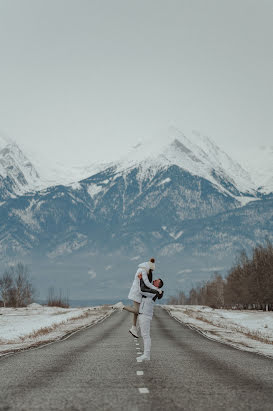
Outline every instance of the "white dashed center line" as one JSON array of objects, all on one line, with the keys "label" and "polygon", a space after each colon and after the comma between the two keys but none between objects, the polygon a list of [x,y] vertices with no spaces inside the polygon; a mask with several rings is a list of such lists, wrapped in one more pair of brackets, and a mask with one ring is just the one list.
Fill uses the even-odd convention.
[{"label": "white dashed center line", "polygon": [[144,375],[144,372],[142,371],[137,371],[137,373],[136,371],[137,375],[142,376],[140,375]]},{"label": "white dashed center line", "polygon": [[149,389],[147,388],[142,387],[144,388],[139,388],[139,392],[142,394],[148,394],[149,393]]}]

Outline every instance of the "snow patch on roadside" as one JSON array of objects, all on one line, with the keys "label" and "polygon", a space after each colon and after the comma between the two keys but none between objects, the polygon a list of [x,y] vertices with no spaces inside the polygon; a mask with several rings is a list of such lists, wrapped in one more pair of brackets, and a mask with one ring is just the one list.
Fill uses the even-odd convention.
[{"label": "snow patch on roadside", "polygon": [[198,331],[208,338],[223,343],[228,344],[239,349],[264,355],[273,358],[273,312],[250,311],[213,309],[209,307],[200,306],[164,305],[163,308],[176,320]]},{"label": "snow patch on roadside", "polygon": [[112,314],[113,310],[111,306],[105,306],[78,308],[73,308],[47,307],[34,303],[24,308],[0,308],[0,356],[7,353],[25,349],[59,339],[72,332],[84,327],[96,324]]}]

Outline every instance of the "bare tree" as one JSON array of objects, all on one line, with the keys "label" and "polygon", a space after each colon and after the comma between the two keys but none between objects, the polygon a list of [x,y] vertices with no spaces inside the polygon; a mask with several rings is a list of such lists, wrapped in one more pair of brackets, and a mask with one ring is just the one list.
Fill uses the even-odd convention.
[{"label": "bare tree", "polygon": [[169,299],[169,304],[195,304],[208,305],[215,308],[226,307],[233,307],[246,309],[251,308],[267,310],[273,310],[273,245],[267,239],[266,246],[259,245],[252,249],[252,257],[248,257],[245,251],[242,251],[236,259],[235,263],[228,273],[226,279],[223,279],[220,274],[214,273],[213,277],[202,285],[192,287],[187,298],[182,291],[176,296]]},{"label": "bare tree", "polygon": [[5,307],[8,302],[12,287],[13,287],[13,278],[10,272],[8,270],[6,271],[5,271],[2,277],[1,279],[0,277],[0,290],[4,306]]},{"label": "bare tree", "polygon": [[68,289],[66,292],[66,296],[64,296],[62,295],[62,291],[63,290],[59,289],[59,296],[56,295],[54,287],[50,287],[48,290],[48,294],[47,303],[48,306],[52,306],[65,308],[69,308],[69,302]]},{"label": "bare tree", "polygon": [[4,274],[1,279],[0,285],[2,297],[5,305],[20,307],[25,306],[29,304],[33,301],[34,293],[34,289],[30,280],[29,275],[29,270],[27,266],[22,263],[19,263],[6,270]]},{"label": "bare tree", "polygon": [[33,300],[34,290],[30,281],[29,276],[29,270],[27,266],[21,263],[18,263],[14,268],[14,282],[16,297],[16,307],[19,307],[24,306],[30,304]]},{"label": "bare tree", "polygon": [[183,305],[185,305],[187,301],[187,299],[185,294],[182,290],[180,293],[179,291],[178,300],[178,304]]}]

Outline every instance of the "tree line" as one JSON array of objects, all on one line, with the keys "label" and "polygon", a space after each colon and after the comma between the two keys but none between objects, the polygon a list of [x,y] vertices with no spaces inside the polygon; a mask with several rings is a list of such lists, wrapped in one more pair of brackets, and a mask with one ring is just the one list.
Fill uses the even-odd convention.
[{"label": "tree line", "polygon": [[273,310],[273,245],[268,240],[266,246],[259,245],[253,248],[250,258],[243,250],[224,279],[219,273],[215,273],[211,279],[201,285],[192,288],[187,296],[182,290],[177,296],[169,298],[168,304],[205,305],[215,308],[263,309],[264,310]]},{"label": "tree line", "polygon": [[[0,276],[0,306],[9,307],[25,307],[35,301],[34,298],[37,293],[32,284],[30,277],[30,271],[27,265],[20,262],[11,266],[5,270],[2,276]],[[68,289],[65,296],[61,288],[58,295],[53,286],[48,289],[48,295],[46,305],[56,307],[68,308],[69,306]]]}]

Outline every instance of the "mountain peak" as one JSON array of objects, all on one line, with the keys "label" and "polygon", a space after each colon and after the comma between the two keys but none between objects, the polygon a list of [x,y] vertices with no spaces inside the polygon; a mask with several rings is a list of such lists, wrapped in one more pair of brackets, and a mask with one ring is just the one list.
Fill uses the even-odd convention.
[{"label": "mountain peak", "polygon": [[171,143],[170,147],[175,150],[177,151],[175,152],[182,154],[182,155],[186,155],[192,160],[196,162],[202,162],[194,153],[194,151],[186,146],[182,142],[177,139],[176,139]]},{"label": "mountain peak", "polygon": [[[184,132],[173,126],[159,132],[153,139],[144,139],[133,146],[129,152],[119,160],[106,164],[99,164],[88,167],[70,167],[69,171],[64,167],[57,167],[51,177],[41,180],[32,163],[27,159],[13,140],[4,136],[0,135],[0,176],[7,176],[8,167],[14,167],[12,173],[17,169],[17,176],[20,169],[24,177],[24,189],[39,189],[60,184],[68,185],[72,183],[89,177],[110,167],[115,167],[116,172],[124,174],[130,169],[139,168],[139,179],[147,175],[153,176],[158,170],[166,169],[173,165],[177,166],[193,175],[206,179],[223,190],[222,181],[230,184],[240,192],[254,194],[255,187],[248,173],[237,163],[218,147],[212,139],[195,130]],[[37,160],[36,163],[39,171],[41,168],[41,161]],[[41,172],[42,175],[47,173]]]},{"label": "mountain peak", "polygon": [[158,138],[141,141],[131,149],[127,156],[123,157],[119,162],[111,164],[116,166],[117,172],[126,173],[128,169],[139,168],[140,179],[148,174],[151,176],[155,174],[157,170],[167,168],[173,165],[177,166],[192,174],[208,180],[224,192],[227,192],[226,186],[232,185],[240,193],[255,195],[255,186],[251,179],[250,175],[236,162],[231,159],[224,151],[222,151],[212,139],[195,130],[185,133],[172,126],[167,129],[164,133],[159,133]]},{"label": "mountain peak", "polygon": [[40,179],[36,170],[32,164],[13,140],[5,136],[0,135],[0,177],[2,181],[1,190],[1,194],[2,198],[7,198],[16,195],[20,195],[28,191],[35,190]]}]

